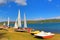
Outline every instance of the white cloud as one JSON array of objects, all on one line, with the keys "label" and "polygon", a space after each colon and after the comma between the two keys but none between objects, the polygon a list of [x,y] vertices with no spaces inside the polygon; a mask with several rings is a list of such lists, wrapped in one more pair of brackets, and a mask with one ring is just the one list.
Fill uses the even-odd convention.
[{"label": "white cloud", "polygon": [[60,19],[60,16],[55,17],[47,18],[46,17],[47,21],[49,19]]},{"label": "white cloud", "polygon": [[14,0],[14,2],[20,5],[27,5],[26,0]]},{"label": "white cloud", "polygon": [[0,6],[2,4],[6,4],[7,2],[7,0],[0,0]]},{"label": "white cloud", "polygon": [[0,0],[0,5],[5,4],[9,3],[7,2],[12,2],[16,3],[20,5],[27,5],[26,0]]},{"label": "white cloud", "polygon": [[43,20],[55,19],[60,19],[60,16],[56,16],[58,17],[54,17],[46,18],[41,18],[43,17],[32,19],[27,19],[31,21]]},{"label": "white cloud", "polygon": [[34,21],[39,20],[44,20],[46,19],[41,17],[39,18],[27,19],[30,20]]}]

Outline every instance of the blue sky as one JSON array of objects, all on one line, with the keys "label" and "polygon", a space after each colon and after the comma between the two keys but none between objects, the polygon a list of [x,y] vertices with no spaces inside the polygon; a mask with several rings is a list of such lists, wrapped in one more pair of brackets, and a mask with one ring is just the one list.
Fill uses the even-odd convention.
[{"label": "blue sky", "polygon": [[[7,20],[8,17],[10,17],[10,20],[13,20],[13,21],[17,18],[17,15],[18,15],[18,11],[20,9],[21,12],[21,19],[23,20],[24,12],[26,14],[27,20],[30,20],[30,19],[40,19],[40,18],[52,18],[52,17],[59,17],[60,16],[60,0],[23,0],[23,2],[19,2],[19,0],[17,0],[15,1],[15,0],[12,1],[12,0],[10,1],[10,0],[7,1],[7,0],[0,1],[0,21],[4,21],[4,20]],[[21,1],[21,0],[20,1]],[[6,1],[6,2],[5,2]]]}]

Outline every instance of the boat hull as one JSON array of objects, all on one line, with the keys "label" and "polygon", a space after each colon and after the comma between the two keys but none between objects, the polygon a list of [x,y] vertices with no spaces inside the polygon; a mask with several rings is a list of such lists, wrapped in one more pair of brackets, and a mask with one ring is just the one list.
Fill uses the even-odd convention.
[{"label": "boat hull", "polygon": [[51,35],[49,36],[42,36],[42,38],[47,39],[48,38],[52,38],[54,36]]},{"label": "boat hull", "polygon": [[21,29],[15,29],[16,32],[25,32],[27,30],[24,30],[20,28]]},{"label": "boat hull", "polygon": [[39,37],[45,39],[51,38],[55,35],[49,35],[47,36],[36,36],[34,37]]}]

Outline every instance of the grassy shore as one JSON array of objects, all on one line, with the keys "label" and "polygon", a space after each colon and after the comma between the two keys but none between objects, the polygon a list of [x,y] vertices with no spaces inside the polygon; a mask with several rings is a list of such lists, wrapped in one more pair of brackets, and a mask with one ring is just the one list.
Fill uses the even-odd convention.
[{"label": "grassy shore", "polygon": [[[60,34],[55,34],[55,36],[53,38],[47,39],[35,38],[36,37],[30,34],[31,33],[23,32],[14,32],[14,29],[8,29],[8,31],[4,30],[0,30],[0,40],[60,40]],[[13,31],[12,32],[12,30],[13,30]]]}]

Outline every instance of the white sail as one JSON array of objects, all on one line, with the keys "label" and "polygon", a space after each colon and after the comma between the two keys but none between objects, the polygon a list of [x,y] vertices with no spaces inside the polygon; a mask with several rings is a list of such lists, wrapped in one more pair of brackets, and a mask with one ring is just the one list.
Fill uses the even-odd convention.
[{"label": "white sail", "polygon": [[14,28],[18,28],[17,21],[16,19],[15,23]]},{"label": "white sail", "polygon": [[21,20],[20,13],[20,9],[18,12],[18,27],[21,27]]},{"label": "white sail", "polygon": [[24,28],[27,28],[26,16],[24,12]]},{"label": "white sail", "polygon": [[8,22],[7,26],[9,27],[9,16],[8,18]]},{"label": "white sail", "polygon": [[4,21],[3,25],[5,26],[6,25]]}]

